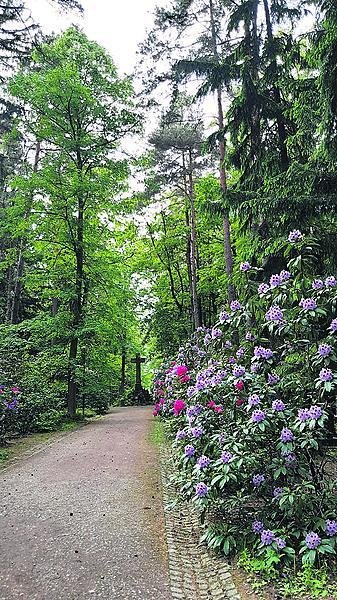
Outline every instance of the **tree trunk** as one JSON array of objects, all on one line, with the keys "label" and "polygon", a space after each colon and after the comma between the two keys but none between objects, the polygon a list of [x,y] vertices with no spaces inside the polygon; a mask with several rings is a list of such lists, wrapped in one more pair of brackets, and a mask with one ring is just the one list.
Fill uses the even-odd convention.
[{"label": "tree trunk", "polygon": [[[224,119],[222,97],[222,89],[220,84],[217,88],[217,96],[218,124],[220,133],[219,150],[219,169],[220,185],[224,198],[227,191],[227,179],[225,165],[225,159],[226,151],[224,133]],[[231,278],[233,270],[233,254],[231,244],[231,236],[229,216],[228,210],[226,208],[223,218],[224,249],[225,265],[226,272],[229,281],[228,286],[228,301],[230,302],[236,299],[236,291],[234,287],[231,283]],[[216,34],[214,11],[213,0],[209,0],[209,5],[211,29],[211,34],[213,50],[213,57],[217,64],[219,63],[219,58]]]},{"label": "tree trunk", "polygon": [[190,212],[190,202],[188,189],[187,174],[187,169],[186,165],[185,152],[182,153],[183,169],[184,190],[185,194],[185,219],[187,235],[186,236],[186,254],[185,252],[189,287],[191,302],[191,309],[190,314],[191,320],[194,324],[193,305],[192,300],[193,296],[192,289],[192,280],[191,257],[191,235]]},{"label": "tree trunk", "polygon": [[194,196],[193,167],[192,156],[192,151],[190,148],[189,153],[188,178],[188,188],[190,204],[190,255],[191,277],[192,304],[194,327],[196,329],[201,326],[201,322],[199,308],[199,304],[197,288],[197,261],[196,246],[197,242],[196,229],[196,218]]},{"label": "tree trunk", "polygon": [[[27,241],[25,237],[22,237],[19,242],[18,255],[15,278],[14,282],[12,302],[10,312],[10,323],[15,324],[19,322],[21,305],[22,285],[22,280],[24,269],[24,253]],[[39,140],[36,145],[33,167],[33,173],[37,172],[40,155],[41,145]],[[33,201],[33,194],[32,192],[24,214],[24,220],[27,220],[31,212]]]},{"label": "tree trunk", "polygon": [[13,267],[9,266],[7,270],[7,285],[6,298],[7,296],[6,305],[6,310],[5,319],[7,323],[10,323],[11,317],[12,298],[13,292]]},{"label": "tree trunk", "polygon": [[[75,250],[76,258],[75,296],[73,302],[71,303],[72,327],[69,352],[68,369],[68,392],[67,397],[68,413],[71,418],[75,417],[77,405],[77,389],[76,362],[79,344],[78,329],[82,320],[83,301],[82,296],[84,281],[84,199],[81,189],[78,194],[78,207]],[[79,178],[81,182],[82,168],[82,163],[79,155],[78,162]]]}]

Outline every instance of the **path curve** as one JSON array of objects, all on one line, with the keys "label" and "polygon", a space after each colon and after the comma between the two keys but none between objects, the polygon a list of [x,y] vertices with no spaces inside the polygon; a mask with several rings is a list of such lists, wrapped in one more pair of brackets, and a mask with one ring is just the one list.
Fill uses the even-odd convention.
[{"label": "path curve", "polygon": [[148,440],[152,411],[147,407],[115,408],[111,414],[56,441],[35,454],[0,472],[0,600],[74,600],[90,598],[108,600],[170,600],[169,583],[163,521],[160,479],[155,451]]}]

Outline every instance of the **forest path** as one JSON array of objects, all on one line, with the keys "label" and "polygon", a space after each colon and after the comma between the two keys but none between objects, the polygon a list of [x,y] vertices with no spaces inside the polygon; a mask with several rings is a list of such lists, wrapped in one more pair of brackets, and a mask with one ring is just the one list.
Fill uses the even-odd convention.
[{"label": "forest path", "polygon": [[73,600],[91,598],[100,598],[108,600],[170,600],[169,583],[159,473],[155,451],[148,438],[152,416],[149,407],[115,408],[111,414],[58,440],[34,454],[0,472],[0,600]]}]

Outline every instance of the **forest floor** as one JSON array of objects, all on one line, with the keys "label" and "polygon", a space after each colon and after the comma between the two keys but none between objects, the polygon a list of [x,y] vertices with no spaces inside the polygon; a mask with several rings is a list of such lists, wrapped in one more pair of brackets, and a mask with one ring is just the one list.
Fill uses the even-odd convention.
[{"label": "forest floor", "polygon": [[74,600],[88,598],[102,598],[112,600],[170,600],[161,491],[155,445],[150,441],[151,413],[147,407],[117,408],[110,414],[84,427],[55,439],[0,471],[1,506],[0,511],[0,565],[0,600]]}]

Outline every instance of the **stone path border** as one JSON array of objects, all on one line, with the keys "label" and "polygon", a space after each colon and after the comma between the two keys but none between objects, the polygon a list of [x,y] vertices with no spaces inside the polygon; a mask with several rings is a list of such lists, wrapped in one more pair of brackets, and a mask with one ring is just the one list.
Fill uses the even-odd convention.
[{"label": "stone path border", "polygon": [[167,541],[172,600],[240,600],[240,596],[234,584],[227,561],[209,552],[205,546],[199,545],[200,529],[197,512],[191,503],[180,503],[172,510],[168,506],[175,498],[174,486],[170,482],[170,474],[173,468],[170,451],[164,446],[161,453],[161,467]]}]

